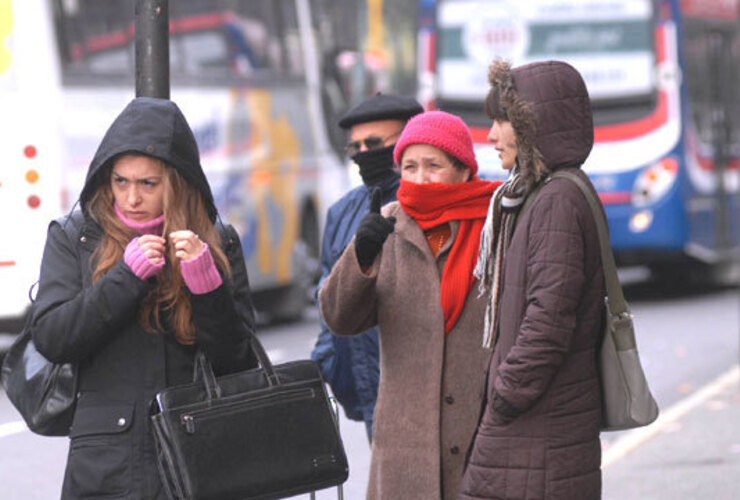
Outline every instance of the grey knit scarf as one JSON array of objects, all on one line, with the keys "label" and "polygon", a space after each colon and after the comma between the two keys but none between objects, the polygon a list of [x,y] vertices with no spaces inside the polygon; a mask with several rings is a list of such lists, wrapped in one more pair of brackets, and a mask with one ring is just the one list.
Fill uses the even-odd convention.
[{"label": "grey knit scarf", "polygon": [[498,319],[498,302],[500,294],[501,276],[503,269],[503,259],[510,242],[517,214],[526,196],[526,186],[521,177],[518,166],[515,166],[508,180],[496,190],[491,200],[486,220],[482,231],[477,264],[473,272],[479,281],[479,297],[487,294],[488,300],[484,321],[483,346],[489,348],[494,347],[497,339]]}]

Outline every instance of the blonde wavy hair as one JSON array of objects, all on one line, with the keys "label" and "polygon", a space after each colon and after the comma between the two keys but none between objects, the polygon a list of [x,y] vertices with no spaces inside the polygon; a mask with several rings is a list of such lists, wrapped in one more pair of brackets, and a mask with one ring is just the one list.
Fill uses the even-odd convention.
[{"label": "blonde wavy hair", "polygon": [[[164,269],[157,276],[157,284],[139,305],[138,322],[146,331],[154,333],[166,333],[169,329],[173,330],[178,343],[189,345],[195,343],[195,330],[192,320],[192,310],[190,298],[180,271],[180,263],[172,246],[167,243]],[[228,259],[222,248],[220,235],[208,215],[206,204],[200,190],[185,180],[176,169],[160,160],[165,172],[163,200],[164,223],[163,237],[174,231],[188,229],[197,234],[202,241],[208,244],[216,266],[228,278],[232,275]],[[114,208],[114,199],[110,179],[114,160],[106,169],[102,176],[103,181],[92,197],[89,206],[90,214],[100,225],[103,231],[102,239],[93,256],[93,284],[101,278],[122,259],[127,245],[138,234],[126,226],[116,214]]]}]

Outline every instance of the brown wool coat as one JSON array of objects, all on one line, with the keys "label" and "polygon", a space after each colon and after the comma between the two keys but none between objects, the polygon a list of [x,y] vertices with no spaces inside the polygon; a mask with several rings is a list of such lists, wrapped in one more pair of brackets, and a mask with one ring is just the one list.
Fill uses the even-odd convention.
[{"label": "brown wool coat", "polygon": [[[601,403],[595,351],[600,341],[604,288],[597,231],[588,203],[576,185],[567,179],[555,179],[545,185],[529,210],[519,219],[503,263],[499,335],[491,360],[486,405],[462,483],[460,499],[555,500],[593,500],[601,497],[600,447],[599,434]],[[590,151],[593,139],[590,107],[584,83],[573,69],[561,63],[536,63],[512,70],[502,66],[492,70],[492,84],[513,77],[513,89],[532,106],[509,111],[509,115],[536,117],[536,145],[545,165],[545,173],[568,167],[587,180],[578,168]]]},{"label": "brown wool coat", "polygon": [[485,299],[478,297],[478,286],[475,282],[468,294],[464,310],[452,330],[445,336],[440,294],[440,276],[458,229],[458,222],[451,223],[452,234],[436,258],[432,255],[423,232],[395,201],[383,208],[383,215],[397,217],[394,231],[385,242],[382,252],[366,275],[361,272],[352,240],[319,292],[321,314],[333,332],[346,335],[359,333],[377,323],[380,328],[380,384],[374,422],[371,467],[367,498],[388,500],[409,499],[454,499],[462,476],[465,453],[472,441],[482,401],[484,380],[490,351],[482,348],[482,327]]}]

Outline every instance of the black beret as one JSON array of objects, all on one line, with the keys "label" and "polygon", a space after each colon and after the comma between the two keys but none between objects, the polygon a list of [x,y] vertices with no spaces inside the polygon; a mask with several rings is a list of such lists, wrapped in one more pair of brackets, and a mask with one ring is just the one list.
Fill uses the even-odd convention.
[{"label": "black beret", "polygon": [[356,124],[368,122],[372,121],[394,119],[405,121],[417,114],[423,112],[423,107],[413,98],[398,95],[378,93],[374,96],[365,99],[342,116],[338,123],[340,127],[347,129]]}]

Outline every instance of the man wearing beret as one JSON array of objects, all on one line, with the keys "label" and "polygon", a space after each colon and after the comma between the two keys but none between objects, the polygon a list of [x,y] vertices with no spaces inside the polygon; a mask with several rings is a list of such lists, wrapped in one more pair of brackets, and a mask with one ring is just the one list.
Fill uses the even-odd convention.
[{"label": "man wearing beret", "polygon": [[[408,119],[424,110],[415,99],[398,95],[379,93],[366,99],[348,111],[337,124],[349,132],[349,141],[346,147],[347,155],[358,165],[363,184],[351,190],[328,209],[323,237],[321,257],[322,275],[318,289],[331,272],[332,268],[355,233],[360,222],[368,212],[373,191],[380,190],[382,205],[396,200],[400,176],[394,169],[393,148]],[[349,419],[365,422],[369,441],[372,440],[372,425],[379,380],[379,355],[377,326],[359,335],[351,337],[336,337],[321,319],[321,331],[311,356],[320,366],[324,377]]]}]

